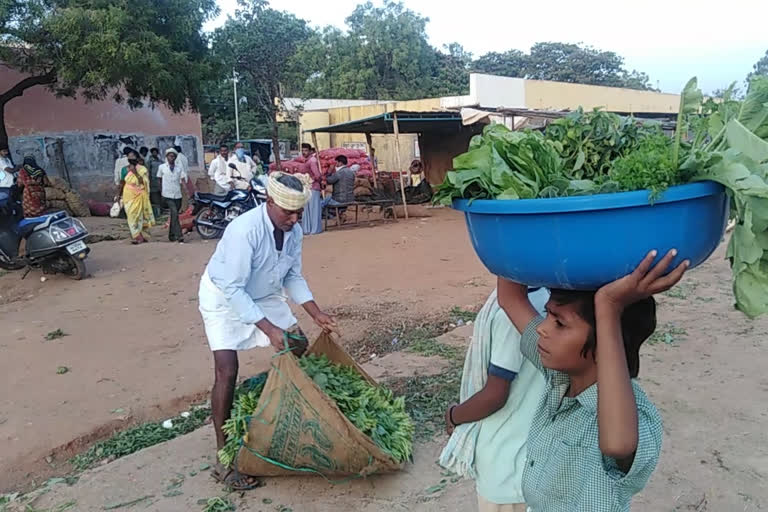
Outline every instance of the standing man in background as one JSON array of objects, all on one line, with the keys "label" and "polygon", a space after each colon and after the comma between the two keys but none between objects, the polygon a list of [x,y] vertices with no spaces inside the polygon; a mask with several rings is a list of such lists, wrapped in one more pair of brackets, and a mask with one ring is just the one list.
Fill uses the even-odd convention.
[{"label": "standing man in background", "polygon": [[[238,161],[234,162],[242,173],[241,167],[246,169],[248,174],[254,176],[259,174],[259,167],[252,157],[247,154],[246,153],[244,146],[242,142],[237,142],[234,147],[235,154],[233,157]],[[242,177],[246,177],[244,173]],[[231,158],[230,161],[234,161]]]},{"label": "standing man in background", "polygon": [[188,174],[189,170],[189,165],[188,158],[183,154],[181,145],[175,145],[173,149],[177,152],[177,164],[183,167],[184,172]]},{"label": "standing man in background", "polygon": [[126,146],[122,152],[122,156],[116,159],[114,166],[114,177],[115,185],[119,185],[122,180],[122,170],[129,165],[128,156],[130,153],[134,153],[134,150],[130,147]]},{"label": "standing man in background", "polygon": [[227,164],[234,164],[237,170],[232,169],[228,165],[229,177],[238,176],[243,179],[231,179],[232,186],[237,189],[247,190],[250,186],[250,182],[254,175],[255,171],[255,164],[251,158],[246,154],[242,142],[236,142],[234,154],[230,156]]},{"label": "standing man in background", "polygon": [[318,234],[322,232],[322,213],[321,192],[323,185],[323,177],[314,148],[309,143],[303,143],[301,147],[302,156],[306,159],[306,165],[304,173],[309,175],[311,182],[311,195],[305,207],[301,222],[301,226],[305,235]]},{"label": "standing man in background", "polygon": [[156,177],[161,180],[162,196],[163,202],[169,211],[170,218],[169,237],[169,241],[183,243],[183,235],[179,219],[179,212],[182,202],[182,194],[181,183],[188,181],[188,176],[186,171],[181,165],[176,162],[177,156],[175,149],[170,148],[166,150],[166,162],[160,165]]},{"label": "standing man in background", "polygon": [[[214,182],[214,188],[213,193],[217,195],[225,195],[232,189],[229,185],[228,163],[229,155],[229,148],[227,144],[221,143],[218,154],[210,164],[208,174],[209,178]],[[220,182],[225,185],[220,185]]]},{"label": "standing man in background", "polygon": [[159,155],[159,148],[154,147],[149,151],[149,156],[145,158],[150,178],[150,200],[154,208],[158,208],[154,215],[159,216],[159,210],[162,206],[163,200],[162,200],[160,179],[158,177],[158,172],[159,168],[163,163],[163,161]]}]

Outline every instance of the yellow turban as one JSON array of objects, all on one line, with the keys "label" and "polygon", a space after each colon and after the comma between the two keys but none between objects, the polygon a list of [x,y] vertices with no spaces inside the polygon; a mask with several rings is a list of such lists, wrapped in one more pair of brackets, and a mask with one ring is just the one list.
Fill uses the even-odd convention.
[{"label": "yellow turban", "polygon": [[277,179],[286,174],[278,171],[273,171],[269,176],[267,190],[268,194],[278,206],[289,211],[294,211],[301,210],[309,200],[311,196],[311,178],[306,174],[299,174],[289,175],[299,180],[303,186],[303,190],[299,191],[282,184]]}]

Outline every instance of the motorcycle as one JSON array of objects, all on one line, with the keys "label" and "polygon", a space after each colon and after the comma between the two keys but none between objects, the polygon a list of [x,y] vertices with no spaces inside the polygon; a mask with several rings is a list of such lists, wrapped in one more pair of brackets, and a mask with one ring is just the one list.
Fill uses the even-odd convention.
[{"label": "motorcycle", "polygon": [[[265,185],[262,176],[251,178],[247,189],[233,189],[225,195],[219,195],[196,192],[192,200],[194,204],[193,214],[195,215],[194,223],[197,231],[203,239],[212,239],[221,237],[227,225],[239,216],[265,202],[267,198]],[[239,176],[233,176],[235,180],[247,181]],[[233,164],[228,164],[230,168],[237,169]]]},{"label": "motorcycle", "polygon": [[[41,268],[45,274],[60,273],[79,281],[87,276],[85,261],[90,249],[84,241],[89,232],[78,219],[71,218],[66,212],[62,211],[31,218],[23,218],[23,210],[15,187],[0,189],[0,269],[11,270]],[[24,254],[19,254],[19,247],[22,239],[26,240]]]}]

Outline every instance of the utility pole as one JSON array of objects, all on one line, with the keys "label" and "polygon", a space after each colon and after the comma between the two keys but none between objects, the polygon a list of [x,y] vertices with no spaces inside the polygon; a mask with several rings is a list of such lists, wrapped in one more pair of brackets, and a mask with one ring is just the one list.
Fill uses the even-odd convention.
[{"label": "utility pole", "polygon": [[238,102],[237,85],[237,77],[234,67],[233,70],[233,76],[234,98],[234,106],[236,129],[236,133],[237,141],[241,140],[240,139],[239,120],[238,106],[239,100]]}]

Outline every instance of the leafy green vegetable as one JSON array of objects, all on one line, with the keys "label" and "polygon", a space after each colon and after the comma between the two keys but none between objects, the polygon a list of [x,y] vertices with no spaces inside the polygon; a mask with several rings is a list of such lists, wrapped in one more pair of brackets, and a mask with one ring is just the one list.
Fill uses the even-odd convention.
[{"label": "leafy green vegetable", "polygon": [[[411,458],[414,427],[412,422],[405,410],[405,402],[403,397],[395,398],[392,391],[383,387],[370,385],[354,368],[333,363],[325,356],[309,355],[298,360],[299,365],[304,371],[336,404],[344,415],[360,430],[374,441],[379,448],[400,463]],[[225,466],[232,463],[239,449],[241,440],[247,436],[250,417],[256,409],[264,384],[263,379],[260,384],[246,390],[235,400],[230,419],[222,426],[228,440],[225,445],[219,452],[219,459]]]},{"label": "leafy green vegetable", "polygon": [[546,139],[553,141],[564,163],[564,167],[573,178],[581,179],[600,180],[609,173],[614,160],[625,155],[637,147],[639,141],[648,134],[660,133],[657,127],[639,124],[635,119],[595,109],[586,114],[581,107],[563,117],[555,121],[546,128]]},{"label": "leafy green vegetable", "polygon": [[635,150],[617,159],[613,162],[610,174],[611,179],[616,182],[620,190],[650,190],[652,198],[657,196],[667,188],[687,182],[693,175],[692,171],[681,172],[674,164],[673,143],[667,136],[658,133],[641,140]]}]

